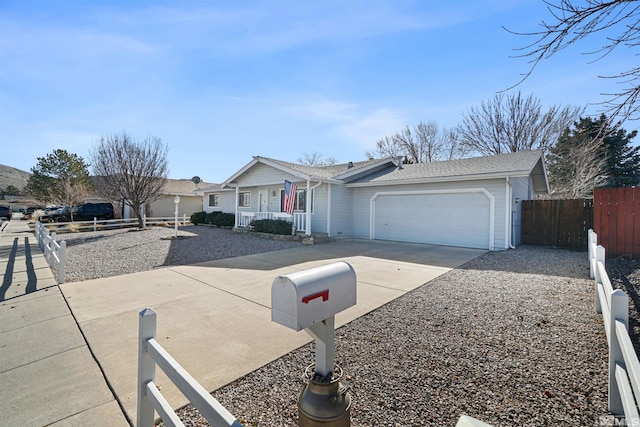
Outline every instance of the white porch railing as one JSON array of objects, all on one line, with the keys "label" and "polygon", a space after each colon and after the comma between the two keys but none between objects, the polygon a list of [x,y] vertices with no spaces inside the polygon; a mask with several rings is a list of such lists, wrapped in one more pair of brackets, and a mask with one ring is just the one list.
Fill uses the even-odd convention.
[{"label": "white porch railing", "polygon": [[66,250],[66,241],[56,242],[56,232],[51,232],[41,223],[37,220],[35,230],[35,234],[38,244],[48,263],[50,268],[57,267],[57,278],[58,284],[63,284],[65,280]]},{"label": "white porch railing", "polygon": [[595,281],[595,309],[597,313],[602,313],[609,349],[608,388],[608,401],[609,409],[615,416],[625,416],[626,425],[640,425],[640,418],[638,410],[638,400],[635,396],[640,397],[640,363],[635,352],[628,333],[629,299],[626,293],[619,289],[613,290],[611,283],[605,268],[605,248],[597,244],[597,234],[589,229],[588,243],[590,271],[592,277]]},{"label": "white porch railing", "polygon": [[278,219],[287,221],[293,223],[297,231],[303,232],[307,232],[306,213],[302,212],[297,212],[292,215],[282,212],[238,212],[238,227],[249,227],[252,220],[273,219]]},{"label": "white porch railing", "polygon": [[155,366],[159,366],[176,386],[189,400],[205,419],[214,427],[244,427],[183,368],[163,348],[155,339],[156,331],[156,313],[149,307],[139,313],[138,366],[138,376],[137,427],[153,427],[155,419],[154,411],[157,411],[166,426],[185,426],[162,395],[155,384]]}]

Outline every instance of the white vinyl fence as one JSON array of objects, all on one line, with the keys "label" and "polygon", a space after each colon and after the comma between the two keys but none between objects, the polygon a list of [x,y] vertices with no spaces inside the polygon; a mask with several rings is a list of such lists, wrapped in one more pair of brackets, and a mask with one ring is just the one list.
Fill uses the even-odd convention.
[{"label": "white vinyl fence", "polygon": [[[72,231],[89,230],[96,231],[99,229],[111,229],[131,227],[138,227],[138,222],[137,218],[122,219],[102,220],[95,218],[91,221],[80,221],[66,222],[46,223],[47,227],[54,228],[60,232],[74,230]],[[149,217],[143,216],[143,227],[154,225],[175,225],[175,217]],[[178,219],[178,226],[186,226],[188,222],[186,214]]]},{"label": "white vinyl fence", "polygon": [[595,309],[597,313],[602,313],[609,349],[608,388],[608,401],[609,409],[615,416],[624,416],[626,425],[640,426],[640,418],[638,410],[638,396],[640,396],[640,365],[628,333],[629,305],[629,299],[626,293],[619,289],[613,290],[611,283],[605,268],[605,248],[597,244],[597,234],[589,229],[588,244],[590,271],[591,278],[595,280]]},{"label": "white vinyl fence", "polygon": [[156,313],[149,307],[139,313],[138,371],[137,427],[154,427],[154,411],[157,411],[166,426],[185,426],[162,395],[155,385],[155,366],[159,366],[169,378],[209,423],[212,427],[244,427],[183,368],[163,348],[155,339],[156,331]]},{"label": "white vinyl fence", "polygon": [[51,232],[41,223],[37,220],[35,228],[35,233],[39,246],[43,253],[48,263],[50,268],[57,267],[57,278],[58,284],[63,284],[65,280],[66,250],[66,241],[56,242],[56,232]]}]

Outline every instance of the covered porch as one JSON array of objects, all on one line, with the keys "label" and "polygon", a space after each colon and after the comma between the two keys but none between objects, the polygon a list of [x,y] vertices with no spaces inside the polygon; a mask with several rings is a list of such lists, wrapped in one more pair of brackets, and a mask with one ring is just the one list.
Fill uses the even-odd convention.
[{"label": "covered porch", "polygon": [[248,228],[253,220],[261,220],[265,219],[276,220],[284,220],[292,223],[295,227],[296,232],[303,232],[306,234],[310,234],[310,230],[307,229],[307,216],[305,212],[296,212],[292,215],[282,212],[239,212],[239,217],[236,215],[236,227]]}]

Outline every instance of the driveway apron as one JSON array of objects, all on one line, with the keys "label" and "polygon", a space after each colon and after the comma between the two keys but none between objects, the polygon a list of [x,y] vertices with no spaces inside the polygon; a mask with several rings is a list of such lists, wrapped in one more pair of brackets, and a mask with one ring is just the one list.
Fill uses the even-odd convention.
[{"label": "driveway apron", "polygon": [[[205,389],[212,391],[231,382],[311,341],[311,337],[304,332],[295,332],[270,321],[270,291],[273,280],[278,276],[341,260],[349,262],[357,273],[357,305],[335,316],[337,328],[418,287],[456,267],[486,252],[482,250],[393,242],[354,240],[341,240],[336,242],[239,257],[186,266],[166,267],[146,272],[60,285],[60,288],[104,373],[129,418],[135,421],[136,413],[137,337],[139,312],[149,306],[157,313],[157,340]],[[177,409],[189,402],[158,368],[156,383],[172,406]]]}]

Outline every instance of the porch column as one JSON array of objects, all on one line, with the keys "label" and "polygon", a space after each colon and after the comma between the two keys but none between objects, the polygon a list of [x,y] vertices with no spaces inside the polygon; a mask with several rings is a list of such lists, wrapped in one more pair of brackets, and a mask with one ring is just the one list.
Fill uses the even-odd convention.
[{"label": "porch column", "polygon": [[306,234],[307,236],[311,236],[311,191],[310,180],[307,180],[306,198]]},{"label": "porch column", "polygon": [[234,222],[235,222],[234,228],[238,228],[238,217],[239,213],[238,209],[239,201],[239,186],[236,186],[235,199],[235,218]]}]

